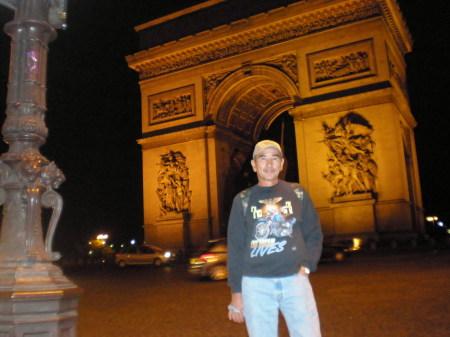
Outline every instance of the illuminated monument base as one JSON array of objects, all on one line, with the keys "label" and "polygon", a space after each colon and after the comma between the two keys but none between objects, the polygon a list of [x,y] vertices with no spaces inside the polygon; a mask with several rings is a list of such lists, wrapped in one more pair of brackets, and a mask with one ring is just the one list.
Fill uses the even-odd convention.
[{"label": "illuminated monument base", "polygon": [[[375,243],[384,240],[408,240],[424,237],[424,221],[414,136],[415,120],[410,110],[406,86],[404,54],[411,51],[412,41],[398,6],[395,0],[368,0],[294,1],[288,6],[280,7],[279,1],[255,2],[255,8],[243,8],[240,1],[210,1],[137,27],[141,42],[141,51],[127,57],[128,65],[139,73],[142,99],[142,137],[139,141],[143,152],[144,224],[146,240],[179,248],[203,245],[207,239],[224,235],[232,198],[236,192],[236,179],[241,173],[254,145],[279,116],[287,112],[292,116],[295,133],[285,134],[283,140],[295,139],[298,179],[309,191],[318,210],[326,237],[330,240],[341,240],[359,237]],[[179,220],[168,220],[169,214],[178,214]],[[181,220],[182,214],[189,214],[189,221]]]}]

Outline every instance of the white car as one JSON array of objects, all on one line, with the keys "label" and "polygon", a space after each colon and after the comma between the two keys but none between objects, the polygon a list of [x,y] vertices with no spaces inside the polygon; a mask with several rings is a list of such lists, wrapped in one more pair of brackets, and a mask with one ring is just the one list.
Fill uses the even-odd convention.
[{"label": "white car", "polygon": [[152,265],[158,267],[171,261],[171,257],[172,255],[170,251],[165,251],[159,247],[152,245],[146,244],[141,246],[134,245],[129,247],[123,248],[120,252],[115,255],[115,263],[120,267],[125,267],[129,265]]}]

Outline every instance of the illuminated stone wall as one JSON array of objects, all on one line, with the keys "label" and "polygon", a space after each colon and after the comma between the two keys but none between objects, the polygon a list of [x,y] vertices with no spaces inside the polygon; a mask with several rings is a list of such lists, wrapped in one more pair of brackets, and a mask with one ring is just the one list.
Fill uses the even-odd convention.
[{"label": "illuminated stone wall", "polygon": [[[325,233],[331,240],[356,236],[376,240],[380,238],[412,238],[423,232],[423,214],[413,130],[416,124],[409,107],[406,88],[404,53],[411,51],[411,40],[396,2],[391,0],[336,0],[332,1],[302,1],[142,51],[127,57],[128,65],[139,73],[142,98],[142,138],[139,142],[143,150],[144,226],[146,239],[167,247],[175,247],[186,250],[204,244],[207,239],[224,235],[232,191],[230,183],[239,172],[261,134],[283,112],[288,111],[294,118],[300,182],[308,188],[319,211]],[[180,152],[189,188],[175,189],[168,195],[185,194],[178,199],[189,203],[182,207],[173,207],[162,202],[161,175],[161,156]],[[156,20],[137,28],[142,32],[159,27]],[[189,9],[179,14],[188,15],[198,12]]]}]

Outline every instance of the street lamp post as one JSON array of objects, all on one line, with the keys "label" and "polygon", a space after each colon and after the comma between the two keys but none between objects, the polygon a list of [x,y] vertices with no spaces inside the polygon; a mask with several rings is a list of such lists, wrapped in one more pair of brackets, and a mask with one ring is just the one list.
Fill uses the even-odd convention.
[{"label": "street lamp post", "polygon": [[[46,102],[46,83],[48,44],[56,38],[56,29],[65,27],[65,16],[66,0],[0,0],[0,4],[15,10],[14,19],[5,25],[5,31],[11,38],[11,53],[7,100],[6,117],[2,130],[4,140],[9,146],[8,151],[0,156],[0,202],[3,206],[3,212],[0,241],[0,336],[22,337],[29,336],[69,337],[76,336],[76,324],[78,300],[81,290],[64,276],[60,268],[52,263],[60,257],[58,253],[52,251],[53,236],[62,210],[62,197],[55,191],[65,179],[63,174],[54,163],[45,158],[38,149],[45,143],[48,131],[45,124]],[[52,208],[52,214],[44,240],[43,235],[41,211],[42,207]]]}]

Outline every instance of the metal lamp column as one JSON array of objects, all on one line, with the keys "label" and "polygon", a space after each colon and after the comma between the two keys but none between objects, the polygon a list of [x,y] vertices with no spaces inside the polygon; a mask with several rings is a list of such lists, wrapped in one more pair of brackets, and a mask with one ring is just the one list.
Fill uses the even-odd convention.
[{"label": "metal lamp column", "polygon": [[[76,336],[76,324],[78,300],[81,290],[64,276],[60,268],[51,263],[59,258],[59,254],[52,251],[53,236],[62,210],[62,197],[55,191],[65,179],[63,174],[54,163],[45,158],[38,150],[46,141],[48,131],[45,124],[46,102],[46,83],[48,44],[56,38],[56,29],[64,27],[66,0],[1,0],[0,4],[15,10],[14,20],[5,25],[5,31],[11,38],[11,54],[7,101],[6,119],[2,129],[4,140],[9,146],[8,151],[0,156],[0,202],[3,206],[3,212],[0,241],[0,336],[22,337],[27,336],[60,336],[69,337]],[[43,235],[41,210],[43,206],[53,209],[44,240]]]}]

